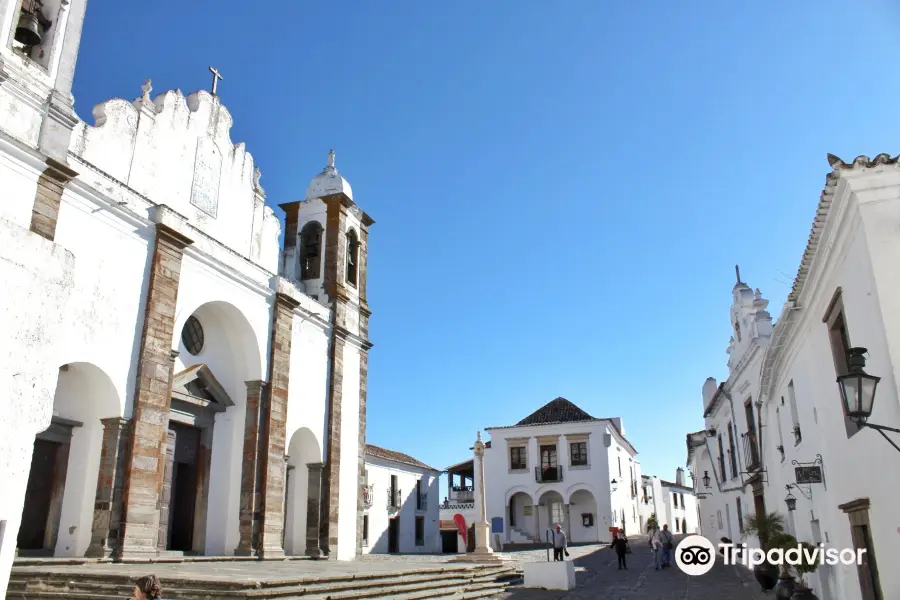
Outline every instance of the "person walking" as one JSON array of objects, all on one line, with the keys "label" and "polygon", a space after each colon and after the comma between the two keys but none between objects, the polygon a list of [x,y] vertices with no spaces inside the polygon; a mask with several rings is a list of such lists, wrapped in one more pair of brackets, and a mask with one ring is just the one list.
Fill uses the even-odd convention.
[{"label": "person walking", "polygon": [[653,529],[650,533],[650,547],[654,557],[655,570],[660,570],[662,567],[663,552],[662,550],[661,533],[659,529]]},{"label": "person walking", "polygon": [[553,533],[554,555],[554,561],[564,561],[564,554],[568,555],[566,550],[567,546],[567,541],[566,534],[561,529],[561,525],[556,525],[555,530]]},{"label": "person walking", "polygon": [[673,534],[668,530],[668,526],[666,523],[660,533],[660,542],[662,546],[663,559],[662,562],[662,569],[671,566],[671,556],[674,549],[673,538]]},{"label": "person walking", "polygon": [[628,570],[627,567],[626,556],[628,549],[628,543],[622,532],[619,532],[616,539],[613,541],[612,546],[618,558],[618,570]]}]

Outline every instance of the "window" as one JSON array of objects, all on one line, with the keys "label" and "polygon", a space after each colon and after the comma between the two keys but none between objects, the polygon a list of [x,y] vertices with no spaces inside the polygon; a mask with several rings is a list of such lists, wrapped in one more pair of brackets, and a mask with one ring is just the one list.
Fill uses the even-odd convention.
[{"label": "window", "polygon": [[722,482],[729,480],[728,479],[725,467],[725,456],[722,437],[721,432],[717,436],[718,443],[719,457],[719,464]]},{"label": "window", "polygon": [[[848,357],[851,346],[842,299],[842,289],[838,287],[823,319],[828,329],[829,336],[836,376],[842,376],[849,372]],[[860,429],[859,425],[850,420],[845,415],[845,428],[847,437],[853,437]]]},{"label": "window", "polygon": [[674,523],[675,534],[676,533],[680,533],[679,527],[680,523],[678,519],[676,519]]},{"label": "window", "polygon": [[622,472],[621,457],[617,457],[618,463],[618,471],[619,477],[622,477]]},{"label": "window", "polygon": [[358,236],[354,230],[350,229],[346,236],[347,241],[346,278],[348,284],[355,287],[357,286],[358,272],[359,246]]},{"label": "window", "polygon": [[390,500],[389,507],[396,508],[400,506],[400,502],[398,484],[398,479],[397,475],[391,475]]},{"label": "window", "polygon": [[729,460],[731,468],[732,478],[736,478],[738,476],[737,457],[733,428],[732,423],[728,423],[727,427],[729,448]]},{"label": "window", "polygon": [[683,509],[685,507],[684,498],[684,497],[683,493],[680,493],[679,496],[680,505]]},{"label": "window", "polygon": [[523,470],[527,469],[526,452],[526,447],[514,447],[510,449],[510,470]]},{"label": "window", "polygon": [[673,506],[677,508],[678,506],[678,498],[676,493],[672,493],[672,496]]},{"label": "window", "polygon": [[687,526],[686,519],[683,518],[681,521],[681,525],[682,533],[687,533]]},{"label": "window", "polygon": [[546,445],[540,447],[541,457],[541,465],[542,471],[553,470],[555,471],[558,465],[557,458],[557,447],[554,445]]},{"label": "window", "polygon": [[[782,423],[782,417],[780,411],[780,407],[776,407],[776,420],[779,446],[778,447],[781,456],[781,460],[785,461],[784,441]],[[784,399],[782,396],[782,404],[784,403]]]},{"label": "window", "polygon": [[587,466],[588,462],[587,455],[587,442],[576,442],[570,444],[570,461],[572,466]]},{"label": "window", "polygon": [[300,235],[301,253],[300,260],[301,272],[300,279],[305,280],[316,279],[320,277],[321,271],[321,256],[322,234],[323,230],[321,224],[316,221],[311,221],[304,226]]},{"label": "window", "polygon": [[740,496],[736,500],[736,512],[738,523],[738,528],[740,532],[744,531],[743,517],[742,506]]},{"label": "window", "polygon": [[550,507],[551,509],[551,525],[555,525],[557,524],[564,525],[564,508],[562,502],[552,502]]},{"label": "window", "polygon": [[204,345],[204,331],[198,319],[194,316],[190,316],[185,323],[182,333],[182,342],[189,353],[195,356],[200,353]]},{"label": "window", "polygon": [[424,546],[424,517],[418,515],[415,519],[415,546]]},{"label": "window", "polygon": [[795,445],[799,444],[802,440],[802,433],[800,427],[798,410],[793,381],[789,381],[787,390],[792,420],[792,429],[795,441]]},{"label": "window", "polygon": [[364,546],[368,546],[369,519],[369,515],[363,515],[362,544]]},{"label": "window", "polygon": [[417,510],[423,510],[424,508],[422,485],[421,479],[416,480],[416,496]]}]

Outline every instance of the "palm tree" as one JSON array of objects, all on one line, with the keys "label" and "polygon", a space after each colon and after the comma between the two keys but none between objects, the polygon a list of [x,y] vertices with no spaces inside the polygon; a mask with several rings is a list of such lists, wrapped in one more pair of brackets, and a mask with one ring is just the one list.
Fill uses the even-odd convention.
[{"label": "palm tree", "polygon": [[747,517],[746,524],[743,531],[744,535],[754,535],[758,538],[763,549],[767,549],[766,546],[771,539],[784,533],[784,521],[782,515],[776,512],[770,512],[772,513],[760,515],[754,514]]}]

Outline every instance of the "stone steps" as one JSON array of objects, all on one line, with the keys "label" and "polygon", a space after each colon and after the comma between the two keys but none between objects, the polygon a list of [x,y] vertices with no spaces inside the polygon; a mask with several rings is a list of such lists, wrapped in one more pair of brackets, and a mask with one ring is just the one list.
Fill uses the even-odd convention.
[{"label": "stone steps", "polygon": [[[415,572],[364,573],[353,575],[324,576],[254,582],[248,581],[206,580],[162,580],[164,597],[174,600],[292,600],[296,599],[313,600],[387,599],[396,600],[465,600],[490,597],[503,592],[508,585],[519,577],[514,568],[505,566],[469,566],[453,568],[425,569]],[[124,575],[80,573],[46,573],[14,571],[11,575],[6,599],[11,600],[89,599],[99,600],[128,598],[133,588],[133,579]]]}]

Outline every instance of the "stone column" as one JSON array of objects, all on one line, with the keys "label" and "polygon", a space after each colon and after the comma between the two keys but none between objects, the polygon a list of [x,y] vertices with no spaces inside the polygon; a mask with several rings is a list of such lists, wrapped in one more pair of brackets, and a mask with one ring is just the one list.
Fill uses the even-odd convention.
[{"label": "stone column", "polygon": [[260,506],[262,498],[260,493],[261,473],[259,466],[264,438],[264,424],[261,419],[263,400],[265,396],[265,382],[257,380],[246,382],[247,389],[242,466],[239,526],[239,544],[235,551],[236,556],[257,556],[259,549],[260,517]]},{"label": "stone column", "polygon": [[475,513],[475,547],[474,554],[479,555],[489,555],[494,553],[489,543],[490,527],[487,518],[485,485],[484,466],[484,451],[485,447],[479,430],[474,447],[475,458],[474,463]]},{"label": "stone column", "polygon": [[[61,198],[67,183],[76,177],[77,173],[66,165],[51,158],[47,158],[48,168],[39,176],[33,208],[30,230],[53,242],[55,235],[61,202]],[[61,160],[65,160],[64,156]]]},{"label": "stone column", "polygon": [[336,558],[338,535],[338,515],[340,484],[340,453],[343,391],[342,387],[344,376],[343,360],[345,341],[336,329],[332,335],[330,360],[331,366],[326,444],[327,448],[323,472],[320,514],[320,548],[325,555]]},{"label": "stone column", "polygon": [[320,534],[320,525],[319,521],[321,513],[320,505],[321,501],[322,473],[324,465],[320,463],[307,463],[308,476],[307,514],[306,531],[306,555],[312,558],[322,558],[323,554],[319,546]]},{"label": "stone column", "polygon": [[84,556],[100,558],[113,558],[117,551],[120,538],[120,532],[122,508],[122,495],[128,443],[130,436],[130,422],[122,417],[101,420],[104,428],[95,502],[92,525],[92,540]]},{"label": "stone column", "polygon": [[293,311],[300,303],[287,294],[279,292],[275,298],[269,360],[270,388],[262,416],[265,427],[265,444],[261,453],[261,493],[262,497],[260,557],[264,559],[284,559],[282,540],[284,520],[286,432],[291,344],[293,333]]}]

